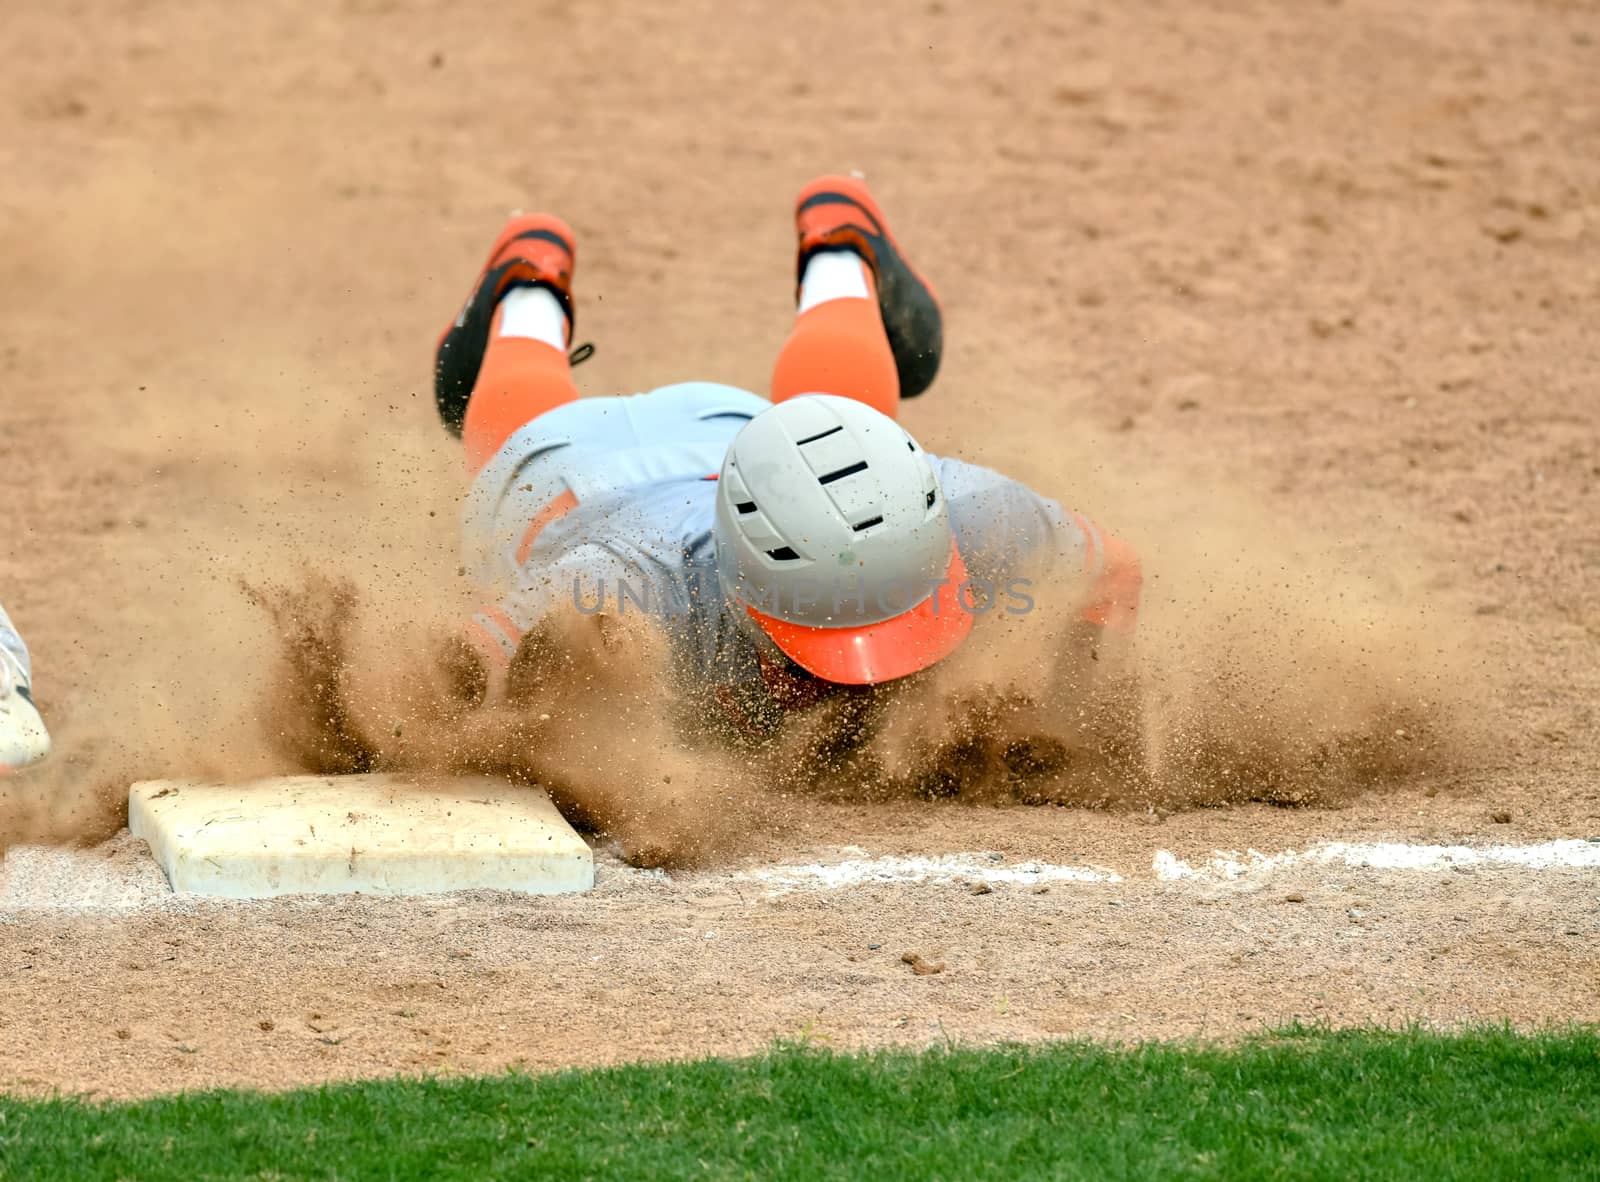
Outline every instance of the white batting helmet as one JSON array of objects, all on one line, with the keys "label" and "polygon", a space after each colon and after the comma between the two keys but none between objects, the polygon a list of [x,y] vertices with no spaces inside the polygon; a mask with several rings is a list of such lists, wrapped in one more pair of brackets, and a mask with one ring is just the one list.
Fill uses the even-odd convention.
[{"label": "white batting helmet", "polygon": [[966,576],[934,469],[926,453],[896,421],[857,401],[828,395],[809,395],[783,401],[752,419],[731,443],[719,479],[715,525],[718,570],[724,593],[742,606],[787,656],[812,674],[837,683],[872,685],[924,669],[954,650],[971,630],[973,615],[963,608],[958,591]]}]

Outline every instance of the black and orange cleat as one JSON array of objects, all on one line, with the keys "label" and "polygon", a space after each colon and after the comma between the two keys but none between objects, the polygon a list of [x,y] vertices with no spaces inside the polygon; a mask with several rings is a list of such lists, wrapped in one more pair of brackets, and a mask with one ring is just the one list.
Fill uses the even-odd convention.
[{"label": "black and orange cleat", "polygon": [[862,178],[831,175],[815,178],[803,188],[797,200],[798,276],[803,276],[807,260],[819,251],[849,249],[859,254],[874,275],[880,311],[899,377],[901,398],[914,397],[928,388],[938,372],[942,349],[942,313],[933,288],[906,262],[880,209]]},{"label": "black and orange cleat", "polygon": [[501,231],[465,305],[441,337],[436,351],[435,392],[438,411],[447,429],[459,437],[468,401],[482,364],[496,307],[506,292],[520,286],[541,286],[553,291],[566,313],[569,331],[574,319],[571,289],[575,267],[575,237],[570,227],[555,215],[537,213],[515,215]]}]

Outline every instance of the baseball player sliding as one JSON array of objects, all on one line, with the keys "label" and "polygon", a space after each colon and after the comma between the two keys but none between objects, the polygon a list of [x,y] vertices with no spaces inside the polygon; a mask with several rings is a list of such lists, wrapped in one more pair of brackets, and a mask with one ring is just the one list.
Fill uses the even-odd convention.
[{"label": "baseball player sliding", "polygon": [[773,730],[789,707],[817,700],[835,686],[886,683],[927,669],[956,649],[987,614],[1028,611],[1048,581],[1075,575],[1090,589],[1080,613],[1095,625],[1124,630],[1133,625],[1142,576],[1131,549],[1081,516],[988,469],[926,452],[896,421],[901,400],[923,394],[940,368],[943,317],[933,290],[906,261],[868,187],[857,177],[823,176],[804,186],[797,201],[798,315],[774,366],[769,399],[725,385],[691,381],[628,397],[578,398],[568,353],[574,318],[575,237],[565,221],[547,214],[516,215],[501,231],[463,309],[438,345],[434,389],[445,426],[462,437],[472,482],[465,509],[465,557],[486,598],[467,630],[487,695],[503,694],[523,638],[553,610],[651,614],[662,622],[680,659],[744,730]]}]

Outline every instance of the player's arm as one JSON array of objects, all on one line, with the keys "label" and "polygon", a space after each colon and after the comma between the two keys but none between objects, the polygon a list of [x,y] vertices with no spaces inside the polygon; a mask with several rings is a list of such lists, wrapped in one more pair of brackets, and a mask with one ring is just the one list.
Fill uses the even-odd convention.
[{"label": "player's arm", "polygon": [[474,703],[503,701],[531,677],[537,679],[542,637],[549,629],[603,616],[612,621],[668,616],[673,612],[672,592],[659,573],[641,564],[627,561],[603,547],[591,544],[575,547],[549,563],[531,563],[524,568],[522,583],[499,599],[485,602],[464,624],[444,656],[445,665],[461,699]]},{"label": "player's arm", "polygon": [[1115,631],[1130,632],[1135,625],[1142,588],[1142,566],[1138,555],[1130,545],[1075,511],[1065,510],[1083,541],[1080,568],[1090,581],[1086,600],[1079,613],[1084,620]]},{"label": "player's arm", "polygon": [[1066,576],[1084,580],[1086,589],[1078,612],[1085,621],[1116,631],[1130,631],[1135,624],[1142,585],[1141,561],[1133,548],[1086,517],[992,470],[942,457],[937,464],[960,547],[969,571],[1003,585],[1015,581],[1020,572],[1051,578]]}]

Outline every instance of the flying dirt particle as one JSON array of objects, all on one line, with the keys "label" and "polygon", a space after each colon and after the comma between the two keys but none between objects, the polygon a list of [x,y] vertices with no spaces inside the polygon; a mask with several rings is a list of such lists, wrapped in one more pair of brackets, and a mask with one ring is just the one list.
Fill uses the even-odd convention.
[{"label": "flying dirt particle", "polygon": [[1507,824],[1511,822],[1512,816],[1510,812],[1506,810],[1497,810],[1491,814],[1492,821],[1497,824]]},{"label": "flying dirt particle", "polygon": [[1287,894],[1284,898],[1284,902],[1295,903],[1303,903],[1305,899],[1304,893],[1298,891],[1294,891]]},{"label": "flying dirt particle", "polygon": [[1482,232],[1494,240],[1503,244],[1510,244],[1523,237],[1523,227],[1514,214],[1507,211],[1499,211],[1489,216],[1481,226]]},{"label": "flying dirt particle", "polygon": [[969,888],[969,893],[973,895],[983,895],[992,893],[992,888],[988,883],[980,881],[972,884]]},{"label": "flying dirt particle", "polygon": [[916,952],[908,951],[902,954],[901,961],[911,967],[913,974],[919,976],[934,975],[944,972],[945,966],[943,961],[929,962]]},{"label": "flying dirt particle", "polygon": [[120,1028],[115,1031],[115,1037],[120,1040],[126,1040],[131,1039],[131,1031],[125,1028]]},{"label": "flying dirt particle", "polygon": [[1046,885],[1042,884],[1033,888],[1032,893],[1036,895],[1041,895],[1049,893],[1050,888]]}]

